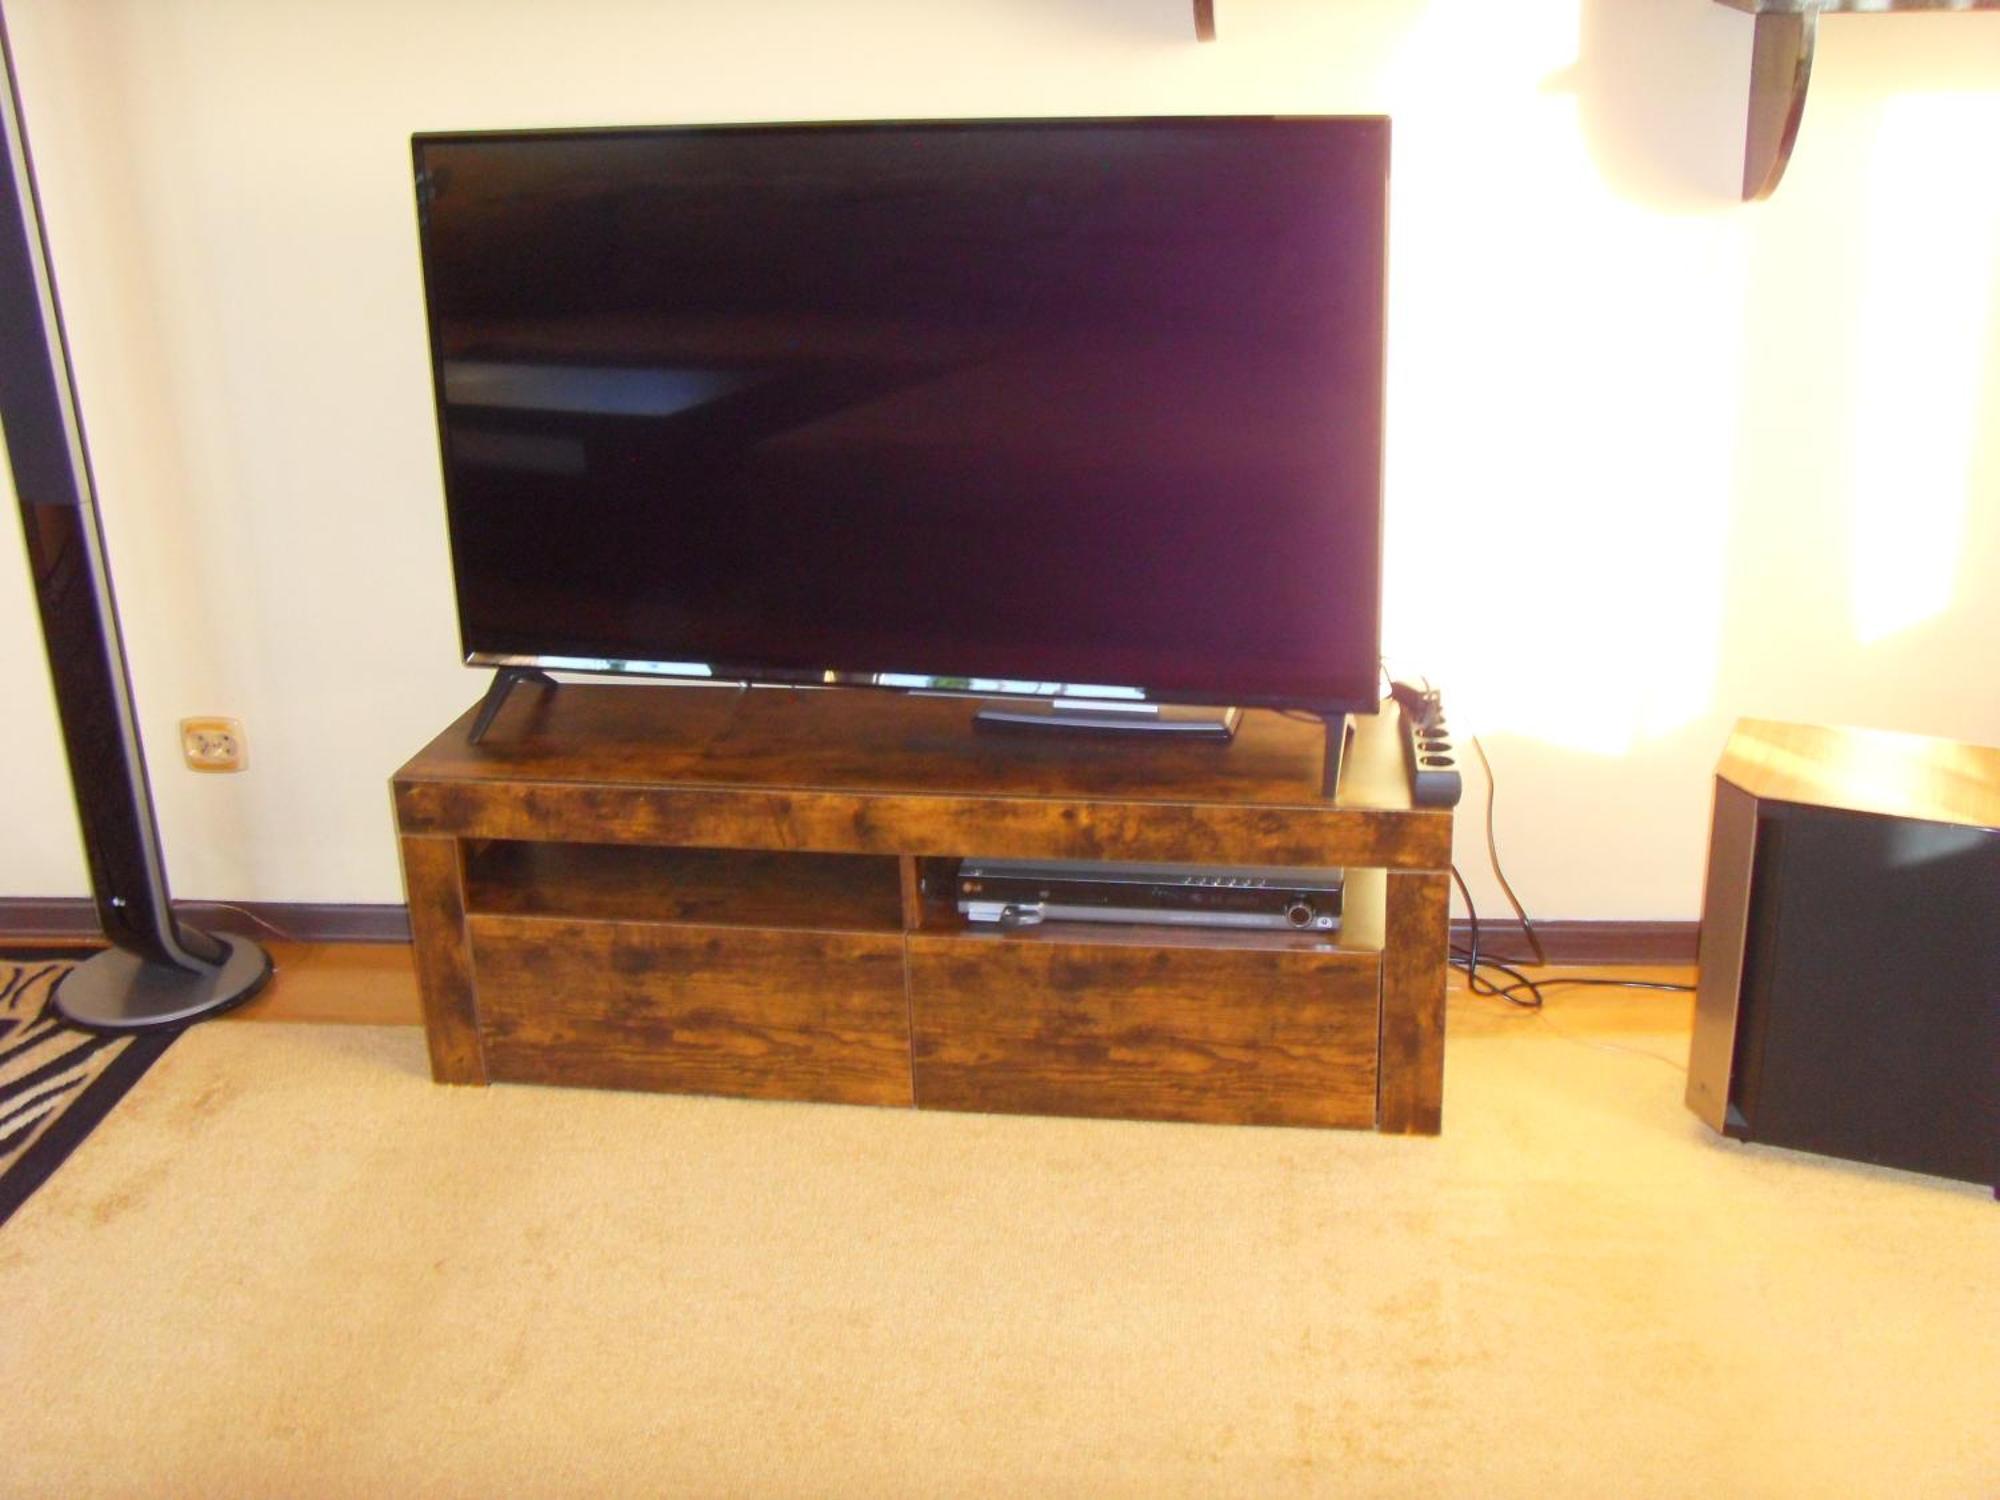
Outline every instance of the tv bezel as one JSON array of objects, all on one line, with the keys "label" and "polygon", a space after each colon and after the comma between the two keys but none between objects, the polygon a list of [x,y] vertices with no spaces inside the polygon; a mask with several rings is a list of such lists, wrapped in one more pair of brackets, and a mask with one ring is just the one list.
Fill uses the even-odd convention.
[{"label": "tv bezel", "polygon": [[[896,666],[789,669],[722,660],[656,661],[468,649],[453,540],[453,588],[462,662],[476,668],[550,671],[583,676],[794,687],[854,687],[975,699],[1064,700],[1187,707],[1232,707],[1303,711],[1324,718],[1351,712],[1375,712],[1380,706],[1386,448],[1389,194],[1392,170],[1392,120],[1388,115],[1289,113],[923,118],[725,122],[638,126],[578,126],[415,132],[410,136],[417,217],[418,251],[443,493],[449,516],[452,474],[444,394],[443,353],[437,321],[431,315],[431,262],[424,224],[425,184],[424,150],[427,146],[570,138],[601,139],[811,130],[887,131],[1001,127],[1015,129],[1207,124],[1348,123],[1378,127],[1382,134],[1381,366],[1377,376],[1378,419],[1373,516],[1374,602],[1369,684],[1353,693],[1323,698],[1294,694],[1231,694],[1226,705],[1212,693],[1120,684],[1044,683]],[[954,685],[975,680],[999,685],[976,688]],[[885,677],[924,679],[924,683],[880,681]]]}]

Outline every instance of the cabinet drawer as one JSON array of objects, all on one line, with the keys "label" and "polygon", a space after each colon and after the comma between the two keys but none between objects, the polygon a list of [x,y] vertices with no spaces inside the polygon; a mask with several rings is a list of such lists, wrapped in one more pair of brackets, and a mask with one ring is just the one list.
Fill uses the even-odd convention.
[{"label": "cabinet drawer", "polygon": [[1380,957],[1374,953],[1217,939],[1211,947],[1185,937],[1171,945],[1053,934],[1041,928],[1032,935],[913,934],[909,941],[915,1087],[920,1107],[1210,1122],[1372,1127],[1376,1119]]},{"label": "cabinet drawer", "polygon": [[740,1096],[909,1106],[912,1102],[902,938],[897,934],[774,930],[476,914],[467,921],[476,978],[479,1028],[489,1076],[495,1080],[589,1085]]}]

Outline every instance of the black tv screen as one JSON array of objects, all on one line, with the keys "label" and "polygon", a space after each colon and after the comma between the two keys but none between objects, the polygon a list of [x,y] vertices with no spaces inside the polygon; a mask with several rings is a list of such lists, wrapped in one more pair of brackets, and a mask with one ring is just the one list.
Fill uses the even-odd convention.
[{"label": "black tv screen", "polygon": [[1373,705],[1378,678],[1385,235],[1390,127],[1382,118],[1197,118],[597,130],[415,137],[422,252],[462,644],[469,661],[797,680],[828,675],[1139,692],[1160,702],[1348,708]]}]

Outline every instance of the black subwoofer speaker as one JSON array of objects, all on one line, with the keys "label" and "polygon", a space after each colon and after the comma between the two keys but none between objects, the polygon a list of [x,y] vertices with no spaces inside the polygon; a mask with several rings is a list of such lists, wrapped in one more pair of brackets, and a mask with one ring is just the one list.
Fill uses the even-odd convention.
[{"label": "black subwoofer speaker", "polygon": [[2000,753],[1914,738],[1748,723],[1740,727],[1719,775],[1701,946],[1701,976],[1688,1103],[1711,1124],[1735,1137],[1987,1184],[2000,1182],[2000,837],[1990,825]]}]

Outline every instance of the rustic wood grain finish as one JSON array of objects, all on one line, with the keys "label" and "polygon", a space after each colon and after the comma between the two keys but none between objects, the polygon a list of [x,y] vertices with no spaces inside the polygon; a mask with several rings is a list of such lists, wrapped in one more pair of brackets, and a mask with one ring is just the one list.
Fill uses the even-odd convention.
[{"label": "rustic wood grain finish", "polygon": [[1274,713],[1252,710],[1232,744],[1131,744],[1115,737],[994,735],[975,731],[969,702],[863,692],[611,687],[585,684],[510,702],[481,745],[464,742],[470,712],[404,767],[394,780],[401,828],[436,836],[916,855],[1222,861],[1228,849],[1253,849],[1267,863],[1434,869],[1450,861],[1450,812],[1411,809],[1394,714],[1358,716],[1335,805],[1318,795],[1323,728]]},{"label": "rustic wood grain finish", "polygon": [[[754,689],[570,683],[551,693],[514,695],[480,745],[465,741],[476,708],[470,708],[397,773],[397,782],[429,778],[454,782],[559,781],[584,784],[776,786],[823,790],[1023,796],[1076,800],[1208,801],[1286,807],[1319,806],[1323,726],[1269,711],[1247,710],[1234,741],[1137,743],[1121,736],[993,733],[974,728],[974,701],[850,689]],[[1341,778],[1342,805],[1407,810],[1410,806],[1393,704],[1390,713],[1360,716]]]},{"label": "rustic wood grain finish", "polygon": [[[428,970],[426,1013],[449,1057],[484,1058],[480,1077],[800,1098],[1173,1119],[1437,1129],[1451,812],[1411,807],[1395,716],[1359,717],[1334,800],[1320,795],[1321,726],[1252,710],[1232,745],[1140,744],[1109,738],[978,734],[969,702],[870,693],[569,685],[511,699],[481,745],[464,742],[469,713],[396,775],[395,804],[416,892],[437,885],[437,850],[451,851],[449,895],[416,929]],[[1339,936],[1154,927],[1038,929],[1005,935],[967,927],[949,890],[956,859],[971,855],[1347,867],[1346,911]],[[427,954],[469,943],[474,957]]]},{"label": "rustic wood grain finish", "polygon": [[2000,749],[1905,734],[1744,719],[1737,722],[1716,774],[1755,798],[1977,828],[2000,828]]},{"label": "rustic wood grain finish", "polygon": [[482,1084],[488,1081],[478,1031],[474,987],[465,935],[464,881],[461,845],[450,839],[405,836],[401,840],[401,857],[433,1078],[441,1083]]},{"label": "rustic wood grain finish", "polygon": [[1445,874],[1391,873],[1388,878],[1381,1016],[1378,1128],[1387,1133],[1436,1134],[1441,1127],[1446,951],[1450,891]]},{"label": "rustic wood grain finish", "polygon": [[1754,14],[1871,14],[1933,12],[1970,12],[2000,9],[2000,0],[1717,0],[1722,4],[1737,10]]},{"label": "rustic wood grain finish", "polygon": [[1244,808],[1225,805],[1085,803],[1009,797],[923,796],[676,787],[481,785],[417,782],[398,787],[398,813],[405,830],[439,836],[942,856],[1035,857],[1194,863],[1240,863],[1228,851],[1257,850],[1259,863],[1433,869],[1449,861],[1450,820],[1363,810]]},{"label": "rustic wood grain finish", "polygon": [[1374,956],[1349,952],[1103,943],[1084,936],[1019,943],[1004,936],[915,934],[909,940],[912,1023],[917,1102],[926,1108],[1210,1122],[1365,1127],[1375,1119],[1378,965]]},{"label": "rustic wood grain finish", "polygon": [[901,936],[600,922],[481,915],[468,924],[481,988],[480,1016],[490,1075],[495,1079],[883,1105],[912,1104]]}]

